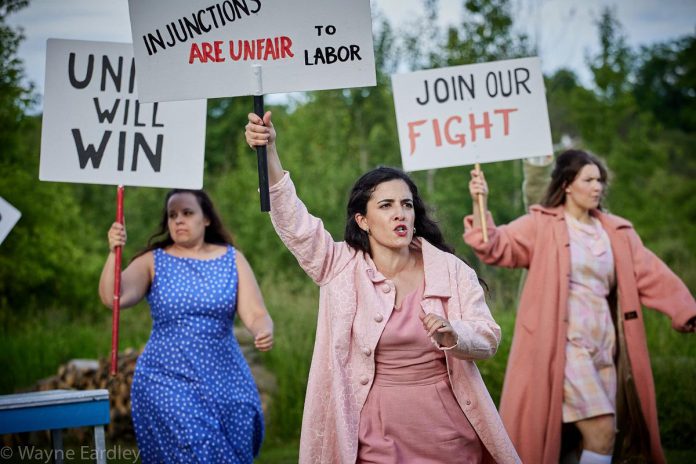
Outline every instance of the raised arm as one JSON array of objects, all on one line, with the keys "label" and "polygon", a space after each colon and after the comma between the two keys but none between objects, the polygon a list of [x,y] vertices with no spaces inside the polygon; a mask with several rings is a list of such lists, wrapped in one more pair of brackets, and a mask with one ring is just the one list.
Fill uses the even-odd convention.
[{"label": "raised arm", "polygon": [[487,206],[488,188],[484,173],[482,171],[474,169],[470,171],[471,177],[469,184],[470,195],[472,199],[473,223],[473,228],[482,228],[483,224],[481,222],[481,213],[478,200],[479,194],[483,199],[483,213],[486,214],[488,209]]},{"label": "raised arm", "polygon": [[[507,225],[498,227],[494,223],[491,215],[487,210],[488,187],[483,172],[472,170],[469,188],[473,203],[473,214],[465,217],[464,222],[465,232],[463,236],[464,241],[473,248],[478,257],[484,262],[488,264],[514,268],[519,267],[529,267],[535,239],[536,229],[533,217],[529,214],[521,217]],[[488,242],[484,244],[477,195],[482,195],[487,224]]]},{"label": "raised arm", "polygon": [[237,311],[242,322],[254,337],[256,348],[262,351],[267,351],[271,349],[273,345],[273,341],[274,327],[273,322],[267,310],[260,290],[252,269],[248,262],[242,253],[236,250],[236,259],[238,275],[238,284]]},{"label": "raised arm", "polygon": [[275,229],[281,239],[297,259],[299,264],[319,286],[328,281],[347,264],[355,252],[343,242],[336,243],[328,232],[319,218],[312,216],[297,195],[289,174],[283,171],[276,147],[276,133],[271,120],[271,113],[267,112],[264,116],[263,120],[253,113],[248,115],[249,122],[246,127],[245,135],[247,143],[252,147],[263,145],[267,145],[271,207],[271,219]]},{"label": "raised arm", "polygon": [[[121,274],[120,308],[124,309],[135,305],[145,297],[154,276],[154,259],[152,253],[148,252],[135,259]],[[102,303],[109,308],[113,308],[113,302],[115,271],[115,248],[126,244],[126,231],[124,225],[114,222],[108,233],[108,240],[110,250],[102,271],[99,284],[99,293]]]},{"label": "raised arm", "polygon": [[250,147],[255,149],[258,146],[267,146],[269,185],[275,185],[282,179],[284,172],[278,154],[276,146],[276,138],[277,134],[272,122],[272,113],[268,110],[261,119],[256,113],[248,113],[248,123],[245,127],[245,134],[246,140]]}]

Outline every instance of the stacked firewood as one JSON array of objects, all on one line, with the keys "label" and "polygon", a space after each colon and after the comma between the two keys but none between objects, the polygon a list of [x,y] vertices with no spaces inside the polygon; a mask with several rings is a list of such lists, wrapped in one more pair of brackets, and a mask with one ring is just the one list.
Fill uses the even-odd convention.
[{"label": "stacked firewood", "polygon": [[[130,392],[137,359],[142,350],[138,351],[129,348],[119,354],[117,375],[112,378],[109,373],[110,359],[106,357],[99,360],[87,360],[77,359],[60,366],[56,375],[38,381],[32,390],[41,391],[60,389],[73,389],[80,390],[105,389],[109,390],[110,406],[110,423],[106,429],[109,440],[134,440],[134,433],[131,416],[131,405]],[[235,334],[258,386],[265,415],[268,419],[269,402],[276,386],[274,377],[259,361],[258,352],[253,345],[253,339],[244,328],[235,328]],[[66,432],[73,435],[81,442],[87,439],[91,431],[87,429],[75,429]]]},{"label": "stacked firewood", "polygon": [[[105,389],[109,390],[110,408],[110,422],[107,428],[107,433],[110,439],[132,439],[134,435],[130,412],[131,407],[130,392],[137,359],[140,352],[130,348],[118,354],[118,373],[112,378],[109,373],[110,359],[104,358],[97,360],[76,359],[60,366],[56,375],[40,380],[32,390],[41,391],[60,389],[89,390],[100,389]],[[78,429],[69,433],[77,436],[81,442],[86,431]]]}]

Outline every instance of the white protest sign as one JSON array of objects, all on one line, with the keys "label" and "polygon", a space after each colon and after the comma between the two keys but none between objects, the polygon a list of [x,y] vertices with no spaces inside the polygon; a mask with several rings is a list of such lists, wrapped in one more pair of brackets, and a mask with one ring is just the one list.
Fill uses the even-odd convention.
[{"label": "white protest sign", "polygon": [[205,142],[206,100],[195,101],[141,104],[138,100],[132,46],[128,44],[48,39],[39,180],[82,183],[201,189],[202,185]]},{"label": "white protest sign", "polygon": [[11,230],[21,217],[21,213],[9,203],[0,196],[0,243],[1,245]]},{"label": "white protest sign", "polygon": [[553,149],[542,73],[538,57],[509,60],[428,70],[392,75],[392,82],[403,167],[406,171],[412,171],[515,159],[552,154]]},{"label": "white protest sign", "polygon": [[[142,101],[162,101],[249,95],[369,86],[376,85],[370,5],[369,0],[129,0],[134,52],[138,70],[139,95]],[[261,65],[262,85],[260,90],[252,72],[252,65]]]}]

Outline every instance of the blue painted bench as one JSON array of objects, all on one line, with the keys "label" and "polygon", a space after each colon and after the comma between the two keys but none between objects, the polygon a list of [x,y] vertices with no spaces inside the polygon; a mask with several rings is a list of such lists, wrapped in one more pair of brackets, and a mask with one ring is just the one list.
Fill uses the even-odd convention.
[{"label": "blue painted bench", "polygon": [[62,464],[63,449],[62,434],[62,429],[78,427],[94,427],[95,452],[98,464],[105,464],[106,458],[104,427],[110,420],[108,389],[79,391],[73,390],[53,390],[20,394],[0,395],[0,434],[5,434],[47,430],[51,431],[52,442],[56,464]]}]

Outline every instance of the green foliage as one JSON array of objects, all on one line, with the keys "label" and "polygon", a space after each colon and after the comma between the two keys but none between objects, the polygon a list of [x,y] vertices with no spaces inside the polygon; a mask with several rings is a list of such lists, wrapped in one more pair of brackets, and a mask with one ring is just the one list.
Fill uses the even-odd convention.
[{"label": "green foliage", "polygon": [[262,288],[275,325],[274,349],[264,356],[265,365],[277,376],[278,390],[272,400],[272,409],[268,421],[269,433],[273,440],[282,442],[298,440],[303,408],[303,401],[298,401],[299,397],[304,399],[316,328],[318,301],[316,288],[305,278],[304,282],[298,279],[291,281],[268,280],[262,284]]},{"label": "green foliage", "polygon": [[0,0],[0,146],[7,147],[6,143],[13,143],[11,135],[14,129],[18,127],[23,117],[23,112],[31,103],[34,97],[31,89],[24,89],[21,84],[24,77],[24,71],[21,60],[16,55],[20,43],[23,38],[21,31],[14,30],[6,24],[7,16],[23,8],[28,4],[28,0]]},{"label": "green foliage", "polygon": [[[0,370],[4,373],[0,378],[0,394],[12,393],[19,389],[28,389],[39,380],[56,374],[59,366],[72,359],[81,358],[96,359],[109,357],[111,342],[110,334],[111,328],[111,313],[103,308],[101,313],[77,315],[67,312],[62,308],[55,309],[30,311],[19,313],[1,313],[0,325],[3,334],[0,338]],[[122,312],[120,328],[120,347],[142,347],[147,339],[151,327],[147,306],[143,304]]]},{"label": "green foliage", "polygon": [[650,46],[642,47],[639,57],[639,65],[635,75],[635,84],[633,88],[633,95],[641,109],[655,115],[656,119],[664,126],[688,132],[696,132],[696,63],[693,57],[696,53],[696,36],[688,36],[683,38],[665,43],[660,43]]},{"label": "green foliage", "polygon": [[459,26],[451,26],[443,33],[437,25],[438,15],[438,0],[423,0],[424,17],[414,19],[403,33],[403,47],[406,61],[412,69],[431,68],[459,65],[522,57],[534,54],[526,35],[514,32],[510,1],[506,0],[464,0],[462,12],[463,19]]},{"label": "green foliage", "polygon": [[511,14],[511,3],[507,0],[465,0],[464,5],[464,20],[459,28],[450,27],[447,33],[447,43],[445,49],[448,65],[467,64],[528,56],[532,53],[526,35],[513,33],[513,18]]},{"label": "green foliage", "polygon": [[[0,171],[0,195],[20,210],[24,216],[0,247],[0,349],[4,354],[1,363],[0,392],[10,392],[54,373],[57,366],[74,357],[98,357],[108,354],[110,317],[97,298],[97,279],[107,251],[106,232],[114,217],[114,187],[38,182],[39,118],[25,116],[27,105],[34,97],[33,90],[22,85],[23,68],[15,53],[22,35],[5,25],[5,17],[27,2],[0,0]],[[696,158],[692,155],[696,141],[694,97],[696,60],[694,36],[631,51],[611,10],[606,10],[599,21],[600,53],[587,59],[596,82],[590,89],[582,85],[572,71],[560,70],[545,78],[553,139],[557,142],[565,133],[605,159],[613,175],[607,204],[610,210],[631,220],[646,245],[662,258],[692,289],[696,289]],[[534,52],[523,35],[515,34],[508,0],[468,0],[463,3],[461,23],[443,32],[437,25],[438,0],[424,0],[423,17],[415,19],[409,30],[395,32],[383,16],[376,14],[374,39],[378,86],[371,88],[311,92],[285,106],[272,107],[283,167],[291,172],[299,193],[312,213],[319,216],[337,241],[343,237],[347,194],[359,174],[378,165],[400,165],[399,152],[389,75],[405,64],[416,69],[526,56]],[[297,441],[316,323],[317,291],[276,236],[267,216],[259,212],[255,153],[244,143],[242,132],[253,103],[250,98],[209,100],[206,139],[205,185],[240,248],[252,264],[276,325],[276,348],[261,357],[279,379],[269,419],[269,444]],[[472,210],[468,192],[469,166],[414,173],[413,177],[448,240],[490,286],[489,303],[503,329],[504,342],[495,358],[478,364],[494,399],[498,402],[514,321],[520,272],[482,265],[461,239],[463,216]],[[664,445],[677,449],[693,441],[696,431],[690,387],[694,382],[696,353],[692,339],[671,332],[664,319],[649,313],[646,317]],[[125,202],[128,243],[123,253],[126,260],[145,244],[160,220],[164,192],[158,189],[127,188]],[[484,166],[491,189],[489,206],[497,223],[506,223],[523,214],[521,162],[504,162]],[[142,346],[150,329],[145,305],[123,313],[121,346]]]},{"label": "green foliage", "polygon": [[[655,383],[658,417],[663,445],[666,449],[694,451],[692,444],[696,435],[693,423],[696,419],[696,399],[692,393],[696,380],[696,341],[693,336],[679,333],[671,329],[669,320],[654,311],[644,311],[649,350]],[[693,462],[693,453],[690,461],[673,460],[669,462]]]},{"label": "green foliage", "polygon": [[22,34],[5,24],[6,16],[28,5],[25,0],[8,0],[0,2],[0,143],[3,153],[0,163],[0,195],[22,212],[22,217],[0,248],[0,311],[43,307],[78,308],[94,296],[82,282],[93,277],[97,267],[82,239],[80,227],[88,227],[80,223],[80,206],[70,186],[37,182],[40,123],[35,117],[26,117],[25,112],[35,97],[32,87],[25,88],[22,82],[24,75],[22,63],[16,55]]},{"label": "green foliage", "polygon": [[599,32],[601,50],[599,54],[589,60],[589,66],[594,75],[596,84],[602,97],[615,99],[627,91],[629,84],[628,78],[630,73],[633,58],[631,50],[626,44],[626,39],[621,30],[621,26],[612,10],[607,7],[603,11],[600,19],[597,24]]}]

